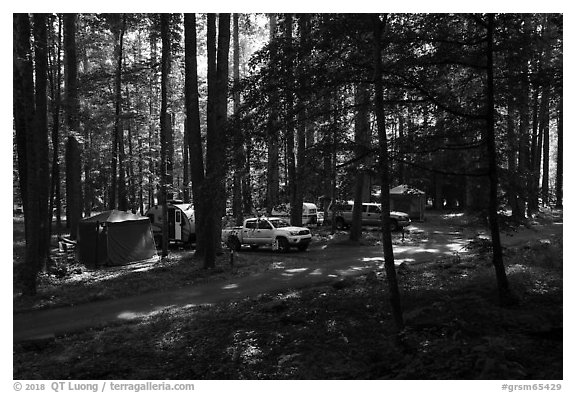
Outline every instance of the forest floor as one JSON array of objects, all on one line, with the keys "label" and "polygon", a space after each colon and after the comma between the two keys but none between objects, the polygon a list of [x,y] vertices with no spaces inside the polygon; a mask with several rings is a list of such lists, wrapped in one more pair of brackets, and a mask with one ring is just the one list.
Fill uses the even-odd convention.
[{"label": "forest floor", "polygon": [[[428,225],[415,224],[402,243],[398,233],[394,238],[395,244],[426,244],[434,230],[449,225],[479,235],[467,247],[469,252],[436,259],[427,263],[403,266],[398,269],[406,328],[397,335],[391,316],[386,281],[382,270],[304,288],[254,296],[209,305],[166,308],[141,320],[106,326],[44,340],[15,343],[13,351],[13,379],[403,379],[563,379],[563,282],[562,215],[560,211],[546,210],[526,226],[506,228],[505,262],[510,285],[519,301],[518,305],[501,308],[498,302],[488,240],[480,234],[486,232],[475,219],[461,215],[441,216],[443,222],[430,220]],[[253,274],[270,268],[270,253],[253,254],[239,259],[234,269],[225,262],[225,255],[216,271],[206,271],[188,259],[190,252],[173,252],[171,258],[158,264],[90,272],[80,265],[68,264],[41,276],[38,297],[24,299],[14,288],[14,312],[62,306],[159,290],[168,283],[173,287],[224,280],[232,276]],[[334,236],[320,229],[314,236],[320,245],[347,245],[344,234]],[[14,232],[14,254],[15,272],[21,262],[23,245],[16,218]],[[363,245],[378,244],[378,232],[365,232]],[[286,254],[287,264],[294,257]]]}]

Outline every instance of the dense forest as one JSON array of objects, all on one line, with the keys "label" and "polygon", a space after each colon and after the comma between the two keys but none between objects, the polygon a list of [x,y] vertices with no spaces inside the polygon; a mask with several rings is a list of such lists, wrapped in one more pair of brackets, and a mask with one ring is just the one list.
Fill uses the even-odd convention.
[{"label": "dense forest", "polygon": [[[433,208],[476,210],[489,219],[494,243],[494,266],[501,270],[501,256],[498,252],[498,214],[505,209],[518,222],[536,213],[541,206],[562,207],[562,87],[563,17],[558,14],[13,14],[14,201],[24,205],[27,259],[21,277],[26,293],[34,294],[36,274],[45,266],[53,227],[74,237],[79,220],[97,211],[117,209],[145,214],[148,207],[178,198],[195,205],[198,234],[196,253],[203,256],[205,267],[213,267],[220,244],[221,217],[229,214],[239,223],[244,217],[271,210],[277,204],[290,203],[292,223],[301,224],[302,202],[314,202],[326,210],[328,200],[377,200],[389,211],[388,189],[404,183],[425,191]],[[392,247],[384,232],[386,263],[393,271]],[[506,292],[505,275],[500,271],[499,288]]]}]

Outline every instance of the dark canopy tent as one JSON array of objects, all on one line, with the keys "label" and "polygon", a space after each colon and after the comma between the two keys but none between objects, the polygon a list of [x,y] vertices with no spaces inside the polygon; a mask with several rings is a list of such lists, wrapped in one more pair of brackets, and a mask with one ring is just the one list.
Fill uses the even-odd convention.
[{"label": "dark canopy tent", "polygon": [[103,266],[118,266],[158,258],[150,224],[149,218],[122,211],[112,210],[81,220],[78,227],[77,251],[80,262],[92,267]]}]

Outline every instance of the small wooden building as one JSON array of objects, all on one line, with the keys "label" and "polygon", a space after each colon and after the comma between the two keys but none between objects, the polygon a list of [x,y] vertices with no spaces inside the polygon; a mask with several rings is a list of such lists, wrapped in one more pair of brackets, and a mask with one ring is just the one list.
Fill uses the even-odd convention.
[{"label": "small wooden building", "polygon": [[400,185],[390,190],[390,198],[391,210],[396,211],[404,212],[408,214],[412,220],[424,221],[424,216],[426,204],[426,197],[425,192],[407,185]]}]

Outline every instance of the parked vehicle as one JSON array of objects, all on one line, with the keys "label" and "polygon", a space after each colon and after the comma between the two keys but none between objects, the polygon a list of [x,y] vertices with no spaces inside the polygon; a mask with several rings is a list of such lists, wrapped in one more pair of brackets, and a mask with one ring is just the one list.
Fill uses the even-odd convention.
[{"label": "parked vehicle", "polygon": [[309,228],[291,226],[286,219],[275,217],[261,217],[257,218],[250,218],[245,220],[243,226],[222,230],[222,240],[233,250],[240,252],[242,245],[248,245],[252,248],[257,248],[261,246],[271,246],[275,250],[279,250],[287,253],[292,246],[301,251],[307,250],[312,238]]},{"label": "parked vehicle", "polygon": [[[317,206],[313,203],[304,202],[302,209],[302,225],[310,226],[313,225],[320,225],[318,221],[319,219]],[[271,213],[271,217],[281,217],[289,220],[290,216],[290,204],[286,203],[274,207]]]},{"label": "parked vehicle", "polygon": [[[331,204],[329,208],[330,215],[334,210],[336,214],[335,221],[337,229],[343,229],[348,227],[351,225],[352,221],[354,202],[352,201]],[[362,226],[377,226],[381,225],[381,205],[377,203],[362,203]],[[392,211],[390,213],[391,231],[397,231],[409,225],[411,221],[407,213]]]},{"label": "parked vehicle", "polygon": [[16,214],[23,214],[23,205],[19,203],[14,203],[13,206],[13,213]]},{"label": "parked vehicle", "polygon": [[[181,203],[180,201],[172,201],[167,204],[168,210],[168,229],[169,241],[181,244],[192,245],[196,240],[195,221],[194,208],[192,204]],[[162,205],[155,205],[148,210],[146,214],[150,219],[155,240],[157,245],[161,244],[162,237],[163,213]]]}]

